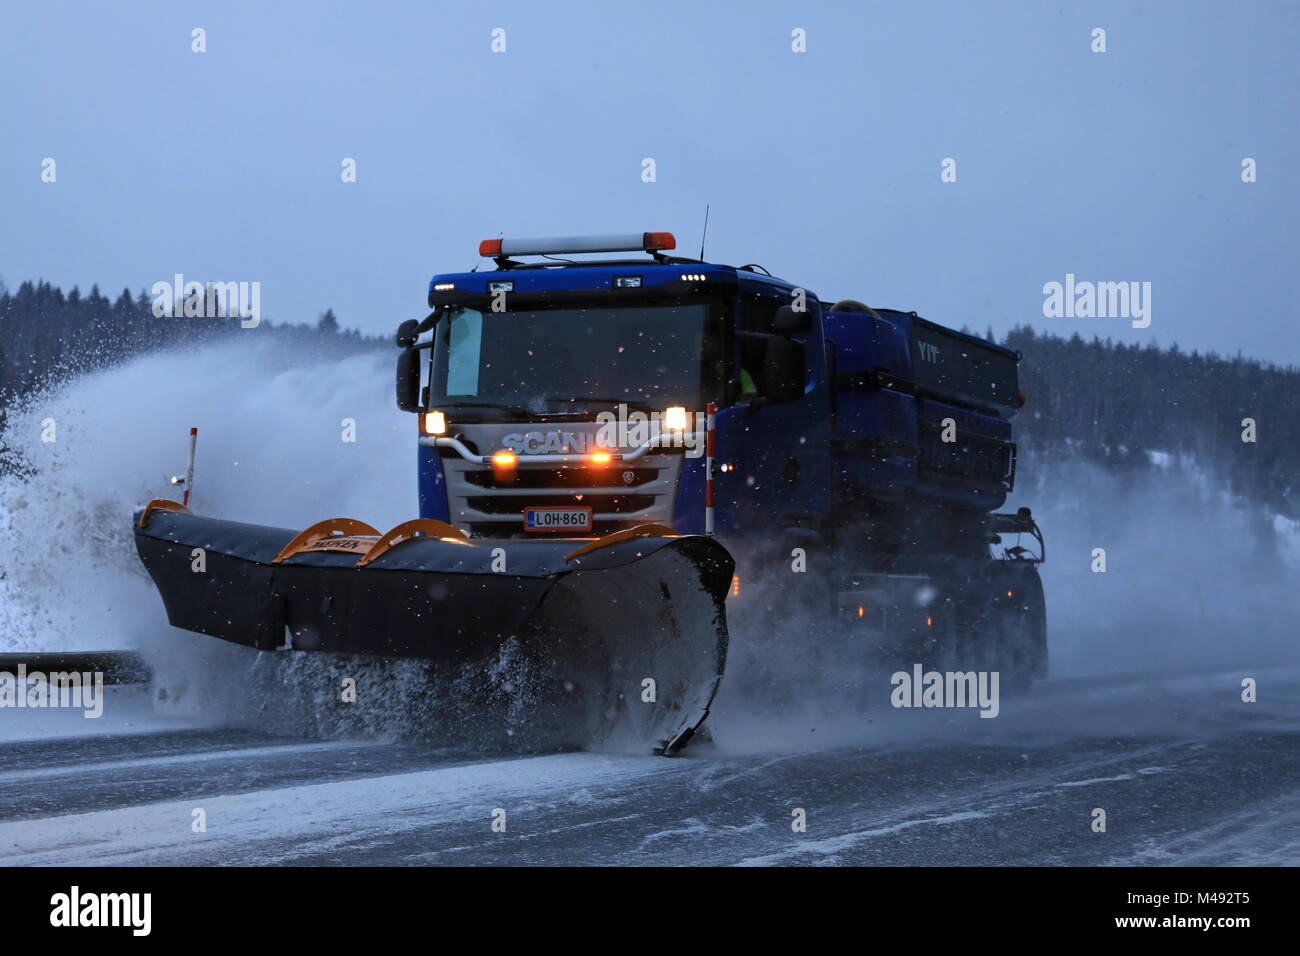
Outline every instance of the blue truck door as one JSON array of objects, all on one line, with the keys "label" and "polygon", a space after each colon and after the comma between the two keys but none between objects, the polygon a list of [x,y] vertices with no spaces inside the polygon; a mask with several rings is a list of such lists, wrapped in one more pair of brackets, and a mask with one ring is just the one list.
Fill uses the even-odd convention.
[{"label": "blue truck door", "polygon": [[738,300],[733,377],[738,383],[732,405],[718,415],[717,461],[728,469],[717,474],[719,534],[762,537],[793,521],[825,520],[829,511],[830,453],[829,397],[819,305],[812,297],[807,302],[810,313],[810,331],[793,336],[805,346],[805,389],[799,400],[771,402],[764,372],[764,356],[767,340],[775,334],[773,325],[777,309],[792,302],[789,295],[770,290],[749,291],[743,288]]}]

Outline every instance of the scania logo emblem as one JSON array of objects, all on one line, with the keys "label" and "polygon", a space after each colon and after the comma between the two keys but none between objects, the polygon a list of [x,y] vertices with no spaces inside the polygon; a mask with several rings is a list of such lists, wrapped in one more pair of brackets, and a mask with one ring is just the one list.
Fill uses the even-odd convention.
[{"label": "scania logo emblem", "polygon": [[623,472],[622,476],[624,483],[629,485],[632,484],[635,479],[635,472],[628,470]]}]

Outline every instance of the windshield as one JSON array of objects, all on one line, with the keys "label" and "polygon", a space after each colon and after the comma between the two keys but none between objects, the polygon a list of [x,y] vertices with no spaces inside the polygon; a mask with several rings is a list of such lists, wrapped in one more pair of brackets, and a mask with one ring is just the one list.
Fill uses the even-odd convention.
[{"label": "windshield", "polygon": [[656,407],[681,406],[697,409],[711,389],[703,379],[708,364],[704,358],[710,309],[706,303],[681,305],[629,305],[495,312],[456,307],[444,314],[438,324],[434,347],[431,398],[434,405],[485,404],[505,406],[539,414],[560,412],[568,408],[624,402]]}]

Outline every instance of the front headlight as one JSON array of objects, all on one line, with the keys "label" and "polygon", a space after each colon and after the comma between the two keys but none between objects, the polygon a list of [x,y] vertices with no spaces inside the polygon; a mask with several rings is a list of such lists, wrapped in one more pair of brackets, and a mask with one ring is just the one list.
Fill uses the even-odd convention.
[{"label": "front headlight", "polygon": [[663,419],[665,428],[672,431],[684,431],[687,426],[687,413],[685,408],[676,406],[667,408]]},{"label": "front headlight", "polygon": [[446,434],[446,419],[443,412],[435,410],[425,414],[425,431],[427,434],[438,435]]}]

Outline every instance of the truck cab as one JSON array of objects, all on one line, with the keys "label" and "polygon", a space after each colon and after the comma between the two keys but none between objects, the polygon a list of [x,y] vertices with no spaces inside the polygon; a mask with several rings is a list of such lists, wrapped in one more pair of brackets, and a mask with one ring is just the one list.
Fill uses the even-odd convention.
[{"label": "truck cab", "polygon": [[[830,392],[819,302],[815,295],[752,266],[736,267],[668,256],[676,242],[668,232],[626,236],[547,240],[488,240],[479,249],[497,265],[494,270],[434,275],[429,287],[430,316],[399,331],[398,405],[418,413],[420,513],[484,537],[519,537],[551,533],[593,537],[651,522],[688,534],[705,531],[706,408],[716,407],[716,533],[725,537],[760,533],[775,525],[823,520],[830,508]],[[632,251],[647,253],[647,258],[577,261],[572,255]],[[564,257],[523,263],[522,256]]]}]

